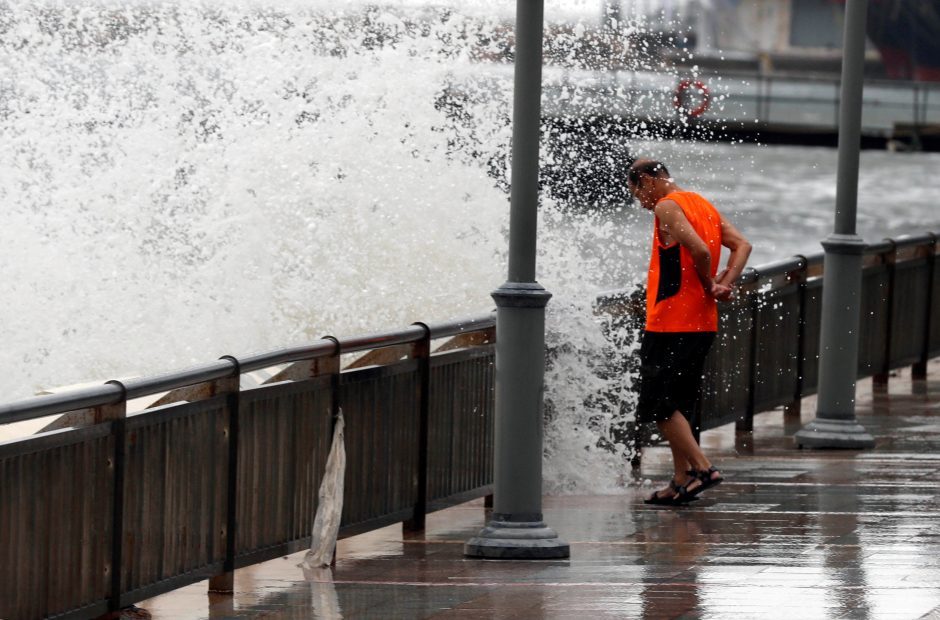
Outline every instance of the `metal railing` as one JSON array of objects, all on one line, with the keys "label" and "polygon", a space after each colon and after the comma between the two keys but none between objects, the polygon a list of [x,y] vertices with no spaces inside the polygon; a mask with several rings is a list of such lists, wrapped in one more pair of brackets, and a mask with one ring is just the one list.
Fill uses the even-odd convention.
[{"label": "metal railing", "polygon": [[[693,412],[693,427],[702,432],[735,421],[738,430],[752,430],[754,414],[781,406],[798,416],[801,398],[817,391],[823,275],[823,254],[795,257],[746,270],[739,280],[737,300],[720,306],[718,337],[707,359],[700,412]],[[868,246],[864,256],[861,293],[858,377],[872,377],[881,384],[887,381],[889,371],[911,364],[914,378],[925,378],[927,360],[940,354],[940,241],[935,233],[901,237]],[[598,299],[597,310],[641,330],[645,302],[640,293],[607,293]],[[636,441],[643,441],[638,431]]]},{"label": "metal railing", "polygon": [[[439,325],[416,324],[402,331],[340,340],[329,336],[310,345],[240,358],[230,356],[186,371],[38,397],[0,407],[0,424],[64,414],[38,434],[0,444],[0,617],[9,620],[46,617],[89,618],[209,577],[211,587],[230,588],[232,570],[308,547],[319,488],[330,446],[334,416],[341,408],[346,422],[347,471],[341,537],[404,521],[410,529],[423,529],[425,513],[491,493],[495,319],[487,316]],[[241,374],[288,364],[263,385],[241,390]],[[128,401],[143,397],[156,398],[151,408],[128,415]],[[341,371],[341,355],[366,353]],[[432,340],[448,339],[432,353]]]}]

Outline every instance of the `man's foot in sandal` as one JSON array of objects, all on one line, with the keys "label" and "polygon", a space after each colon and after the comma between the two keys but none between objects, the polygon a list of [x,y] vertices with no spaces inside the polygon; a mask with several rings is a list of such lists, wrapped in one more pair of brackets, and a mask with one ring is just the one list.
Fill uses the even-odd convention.
[{"label": "man's foot in sandal", "polygon": [[681,487],[674,480],[670,480],[668,488],[656,491],[648,498],[644,500],[644,504],[653,505],[663,505],[672,506],[677,505],[676,499]]},{"label": "man's foot in sandal", "polygon": [[696,499],[698,494],[704,490],[704,486],[700,478],[693,472],[691,471],[686,473],[690,476],[683,485],[677,485],[677,492],[674,500],[677,505],[686,504]]}]

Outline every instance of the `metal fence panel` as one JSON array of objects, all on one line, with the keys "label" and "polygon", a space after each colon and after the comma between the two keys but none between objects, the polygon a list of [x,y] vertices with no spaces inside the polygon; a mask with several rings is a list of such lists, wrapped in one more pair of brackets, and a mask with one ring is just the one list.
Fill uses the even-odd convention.
[{"label": "metal fence panel", "polygon": [[[445,418],[454,430],[440,449],[455,470],[442,477],[438,505],[487,492],[492,479],[493,345],[450,351],[427,357],[432,327],[422,326],[348,341],[324,340],[329,345],[272,354],[281,363],[295,356],[302,368],[279,371],[293,380],[238,392],[237,371],[268,359],[257,355],[243,367],[233,358],[198,369],[78,392],[67,396],[9,405],[5,422],[94,407],[68,423],[94,424],[80,430],[57,431],[0,445],[0,547],[8,553],[0,571],[0,616],[9,619],[46,617],[87,618],[213,576],[218,587],[227,587],[232,569],[305,547],[309,542],[317,496],[331,442],[333,414],[339,405],[346,415],[347,470],[342,535],[349,535],[414,517],[413,527],[421,527],[427,504],[424,491],[429,425]],[[413,359],[339,373],[339,351],[384,349],[395,355],[403,342]],[[126,418],[126,399],[168,389],[163,405]],[[471,324],[492,332],[491,318],[457,322],[456,332]],[[456,329],[448,324],[435,328],[441,336]],[[432,372],[437,405],[430,405]],[[395,357],[376,355],[379,365]],[[312,372],[327,373],[312,379],[303,378]]]},{"label": "metal fence panel", "polygon": [[871,376],[884,371],[885,353],[888,340],[889,323],[891,306],[890,291],[890,268],[886,265],[881,264],[863,268],[862,279],[858,348],[858,378]]},{"label": "metal fence panel", "polygon": [[700,424],[700,430],[708,430],[742,418],[746,415],[752,370],[748,362],[750,354],[750,336],[752,329],[752,314],[750,310],[750,296],[745,294],[735,303],[721,307],[719,314],[719,332],[706,360],[704,372]]},{"label": "metal fence panel", "polygon": [[241,566],[269,559],[299,550],[309,545],[320,480],[323,476],[332,438],[332,406],[330,376],[312,380],[288,383],[241,392],[239,404],[238,459],[237,470],[236,565]]},{"label": "metal fence panel", "polygon": [[914,363],[920,360],[923,352],[924,335],[927,329],[927,304],[929,292],[929,264],[926,257],[921,257],[896,263],[894,273],[890,335],[890,368],[896,368]]},{"label": "metal fence panel", "polygon": [[385,366],[371,367],[342,373],[340,381],[340,401],[346,425],[347,469],[342,525],[347,534],[378,523],[393,523],[409,517],[417,501],[418,460],[420,419],[419,401],[420,389],[419,365],[416,359]]},{"label": "metal fence panel", "polygon": [[808,279],[805,285],[803,339],[802,381],[801,383],[803,396],[815,393],[818,387],[819,356],[822,310],[822,295],[823,279],[821,277]]},{"label": "metal fence panel", "polygon": [[127,418],[125,453],[122,590],[121,604],[125,605],[171,589],[221,573],[225,554],[229,417],[226,397],[222,396],[194,403],[167,406]]},{"label": "metal fence panel", "polygon": [[493,439],[494,419],[495,347],[489,346],[434,355],[431,359],[431,372],[429,418],[428,493],[429,501],[440,501],[450,497],[460,497],[493,484]]},{"label": "metal fence panel", "polygon": [[60,431],[0,444],[0,548],[5,554],[0,566],[0,617],[9,620],[29,619],[61,615],[96,616],[106,612],[109,583],[113,481],[111,425],[106,423],[79,430]]},{"label": "metal fence panel", "polygon": [[797,393],[799,378],[798,362],[800,327],[800,283],[791,283],[777,289],[761,294],[758,306],[756,331],[757,341],[755,376],[755,386],[756,392],[754,400],[755,411],[761,411],[792,402]]}]

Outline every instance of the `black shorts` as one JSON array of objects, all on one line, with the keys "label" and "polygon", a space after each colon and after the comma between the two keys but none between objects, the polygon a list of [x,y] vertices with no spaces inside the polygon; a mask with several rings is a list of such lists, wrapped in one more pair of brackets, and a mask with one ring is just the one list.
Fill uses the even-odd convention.
[{"label": "black shorts", "polygon": [[637,413],[637,423],[661,422],[668,420],[675,411],[679,411],[690,421],[692,412],[700,397],[700,389],[705,359],[716,335],[714,332],[647,332],[643,334],[640,352],[640,391]]}]

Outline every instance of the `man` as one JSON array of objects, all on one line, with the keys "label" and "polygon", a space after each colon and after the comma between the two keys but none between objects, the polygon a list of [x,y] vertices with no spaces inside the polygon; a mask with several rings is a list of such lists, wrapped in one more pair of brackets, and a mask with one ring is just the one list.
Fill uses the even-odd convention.
[{"label": "man", "polygon": [[[704,490],[720,483],[723,477],[707,458],[694,438],[689,422],[692,411],[698,400],[704,361],[717,332],[717,301],[729,301],[733,296],[733,284],[742,272],[751,251],[751,244],[702,196],[679,188],[661,162],[648,159],[634,161],[628,173],[628,188],[643,208],[655,212],[653,246],[647,285],[647,320],[640,351],[641,385],[637,416],[637,423],[655,422],[672,450],[675,472],[670,484],[644,501],[650,504],[676,505],[686,503]],[[722,245],[731,251],[726,269],[716,276]]]}]

